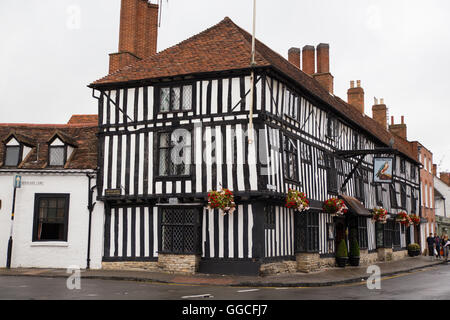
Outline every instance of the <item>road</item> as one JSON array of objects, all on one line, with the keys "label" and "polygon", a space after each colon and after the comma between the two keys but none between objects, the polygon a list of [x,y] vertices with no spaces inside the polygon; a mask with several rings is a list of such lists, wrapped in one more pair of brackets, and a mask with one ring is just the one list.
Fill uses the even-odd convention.
[{"label": "road", "polygon": [[4,276],[0,277],[0,300],[186,300],[201,300],[205,301],[222,300],[320,300],[324,299],[341,300],[396,300],[400,299],[415,300],[450,300],[450,265],[440,265],[435,267],[381,279],[381,289],[369,290],[365,283],[316,288],[250,288],[184,285],[173,285],[123,281],[116,281],[89,279],[81,279],[81,289],[68,290],[65,278],[26,277]]}]

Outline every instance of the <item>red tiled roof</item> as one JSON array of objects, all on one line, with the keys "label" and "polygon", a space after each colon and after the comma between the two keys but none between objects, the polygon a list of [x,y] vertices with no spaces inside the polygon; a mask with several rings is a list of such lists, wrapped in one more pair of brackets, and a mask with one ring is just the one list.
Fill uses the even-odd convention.
[{"label": "red tiled roof", "polygon": [[[0,124],[0,141],[3,141],[12,135],[19,137],[19,141],[33,141],[27,144],[33,149],[28,156],[20,163],[18,168],[23,169],[48,169],[48,142],[57,134],[62,140],[71,145],[75,146],[75,150],[63,169],[97,169],[97,136],[98,130],[97,123],[91,123],[63,124]],[[0,142],[0,169],[2,169],[5,155],[5,144]],[[94,117],[90,116],[91,120]]]},{"label": "red tiled roof", "polygon": [[[233,22],[230,18],[226,18],[216,25],[176,45],[150,57],[146,58],[92,83],[90,87],[126,82],[203,73],[246,69],[250,68],[251,44],[252,36]],[[319,82],[296,67],[280,55],[258,40],[256,40],[256,67],[270,67],[285,75],[304,88],[313,96],[324,102],[337,112],[362,130],[368,132],[387,146],[392,137],[395,141],[394,147],[411,159],[416,161],[415,154],[408,142],[401,141],[398,137],[393,135],[371,118],[362,114],[343,100],[330,94]]]},{"label": "red tiled roof", "polygon": [[98,115],[72,115],[72,116],[69,121],[68,124],[94,124],[94,125],[98,124]]}]

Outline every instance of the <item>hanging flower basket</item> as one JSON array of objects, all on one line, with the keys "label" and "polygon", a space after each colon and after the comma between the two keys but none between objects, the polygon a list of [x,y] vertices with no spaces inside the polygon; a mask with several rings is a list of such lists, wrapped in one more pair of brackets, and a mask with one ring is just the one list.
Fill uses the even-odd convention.
[{"label": "hanging flower basket", "polygon": [[220,191],[210,191],[208,195],[208,205],[209,209],[218,209],[222,211],[223,211],[223,215],[230,214],[234,212],[236,208],[236,205],[234,201],[234,197],[233,192],[228,189],[223,189]]},{"label": "hanging flower basket", "polygon": [[411,220],[409,216],[406,212],[402,211],[403,212],[398,213],[396,219],[396,221],[401,223],[401,224],[405,226],[409,226],[411,224]]},{"label": "hanging flower basket", "polygon": [[372,210],[372,221],[377,222],[381,222],[379,223],[385,224],[387,221],[388,214],[386,209],[379,207],[377,207]]},{"label": "hanging flower basket", "polygon": [[343,200],[336,198],[330,198],[323,203],[323,208],[324,212],[334,215],[341,216],[347,213],[348,209]]},{"label": "hanging flower basket", "polygon": [[310,207],[309,202],[304,193],[297,190],[291,189],[289,189],[287,197],[285,206],[288,208],[296,210],[300,212],[304,211],[309,210]]},{"label": "hanging flower basket", "polygon": [[420,217],[414,214],[413,214],[409,216],[411,223],[417,226],[418,225],[420,225]]}]

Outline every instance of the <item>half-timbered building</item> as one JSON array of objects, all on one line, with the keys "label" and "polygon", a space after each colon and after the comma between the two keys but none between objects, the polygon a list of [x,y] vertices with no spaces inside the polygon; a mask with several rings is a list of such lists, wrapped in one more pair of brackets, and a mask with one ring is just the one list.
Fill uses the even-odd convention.
[{"label": "half-timbered building", "polygon": [[[146,4],[151,16],[155,8],[144,0],[123,1],[119,52],[111,56],[110,75],[90,84],[99,107],[99,152],[98,197],[105,205],[103,267],[108,268],[122,265],[147,268],[157,267],[176,272],[257,273],[267,265],[281,262],[293,265],[294,269],[307,271],[325,265],[334,265],[335,243],[352,235],[358,238],[364,260],[373,261],[404,249],[413,235],[411,230],[402,228],[392,218],[385,226],[372,223],[369,210],[380,204],[394,217],[398,211],[419,212],[420,195],[418,164],[408,144],[396,138],[378,123],[353,106],[332,94],[332,77],[327,66],[328,45],[319,45],[317,54],[321,59],[320,70],[307,72],[284,58],[259,41],[256,41],[256,63],[250,66],[252,36],[227,18],[216,25],[166,50],[146,56],[133,53],[133,45],[126,46],[125,36],[132,38],[133,34],[125,20],[134,18],[131,3]],[[394,185],[377,185],[373,183],[372,151],[383,154],[380,147],[395,158]],[[223,188],[233,190],[237,210],[227,215],[207,207],[208,192]],[[290,188],[301,190],[307,195],[311,206],[310,211],[299,213],[285,207],[286,194]],[[342,197],[350,209],[347,218],[337,218],[323,212],[321,203],[331,197]],[[250,95],[252,70],[255,74],[253,100]],[[132,56],[133,62],[119,58]]]}]

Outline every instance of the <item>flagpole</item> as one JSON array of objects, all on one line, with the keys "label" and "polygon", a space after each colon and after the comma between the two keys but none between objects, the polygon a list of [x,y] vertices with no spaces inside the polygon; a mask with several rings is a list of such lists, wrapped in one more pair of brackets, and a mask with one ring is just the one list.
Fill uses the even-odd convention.
[{"label": "flagpole", "polygon": [[256,45],[256,39],[255,35],[256,31],[256,0],[253,0],[253,24],[252,41],[251,64],[251,84],[250,99],[249,132],[249,144],[253,144],[253,119],[254,99],[254,95],[255,75],[254,68],[256,64],[255,57],[256,51],[255,47]]}]

